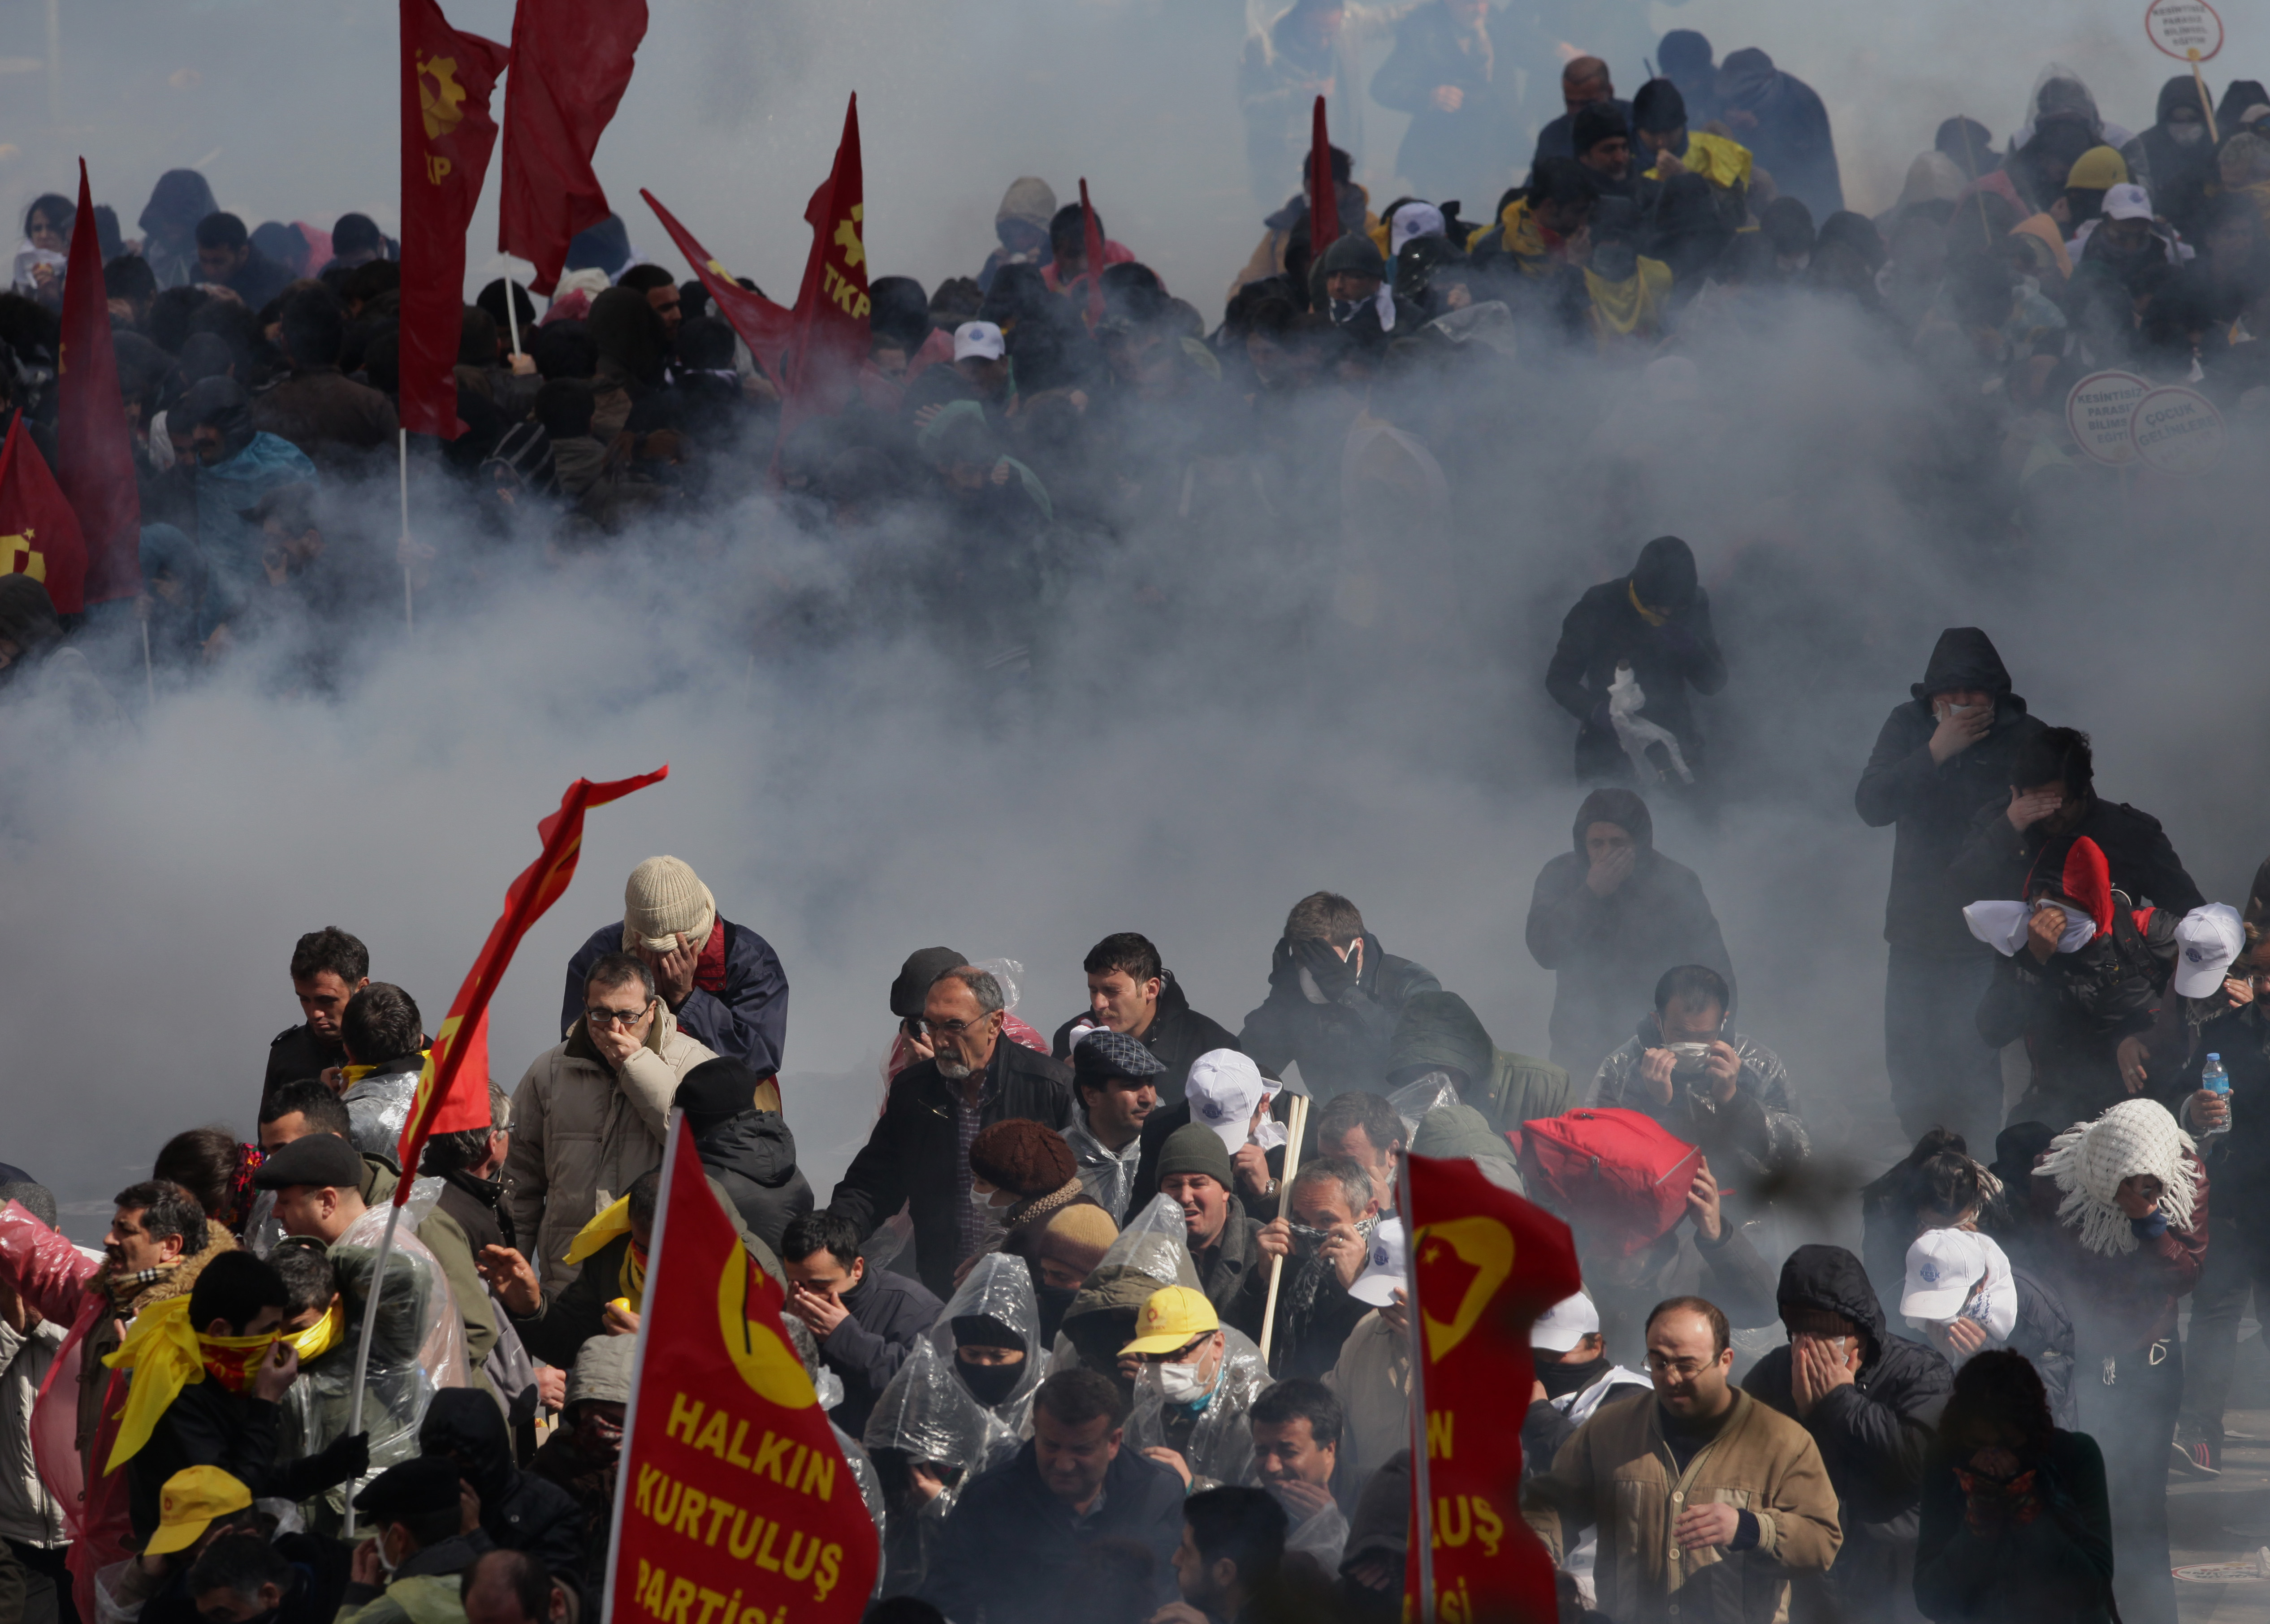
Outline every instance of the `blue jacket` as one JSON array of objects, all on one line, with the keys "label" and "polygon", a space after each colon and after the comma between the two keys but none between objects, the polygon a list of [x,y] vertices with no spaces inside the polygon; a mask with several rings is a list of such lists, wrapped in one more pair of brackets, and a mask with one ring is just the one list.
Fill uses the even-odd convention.
[{"label": "blue jacket", "polygon": [[259,528],[241,516],[242,510],[254,507],[269,491],[286,485],[319,480],[313,462],[289,442],[268,433],[256,433],[243,449],[222,462],[195,469],[197,528],[197,545],[211,573],[206,589],[209,604],[218,595],[232,611],[259,580],[264,537]]},{"label": "blue jacket", "polygon": [[[789,987],[777,955],[768,943],[754,931],[722,919],[717,923],[725,932],[725,988],[715,995],[696,987],[673,1012],[680,1029],[720,1057],[740,1060],[762,1077],[778,1073],[784,1050]],[[563,1033],[583,1013],[586,975],[600,958],[621,948],[623,927],[619,919],[602,927],[576,952],[568,967],[560,1020]]]}]

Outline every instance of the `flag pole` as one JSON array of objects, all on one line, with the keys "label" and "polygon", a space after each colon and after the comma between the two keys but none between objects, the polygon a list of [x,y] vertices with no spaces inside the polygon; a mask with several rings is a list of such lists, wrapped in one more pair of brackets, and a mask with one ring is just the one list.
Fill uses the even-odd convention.
[{"label": "flag pole", "polygon": [[153,669],[150,637],[146,618],[140,620],[140,632],[143,653],[145,656],[145,678],[151,707],[154,709],[155,699]]},{"label": "flag pole", "polygon": [[[1306,1094],[1295,1094],[1293,1098],[1282,1179],[1279,1189],[1277,1218],[1285,1218],[1289,1205],[1289,1191],[1298,1170],[1309,1100]],[[1274,1313],[1281,1282],[1283,1257],[1272,1257],[1259,1346],[1265,1368],[1269,1360],[1273,1332]]]},{"label": "flag pole", "polygon": [[1407,1150],[1398,1162],[1398,1203],[1406,1234],[1406,1309],[1412,1371],[1412,1457],[1417,1515],[1413,1536],[1418,1543],[1420,1584],[1418,1624],[1435,1624],[1437,1618],[1433,1550],[1433,1521],[1429,1461],[1430,1442],[1425,1390],[1425,1353],[1422,1314],[1415,1268],[1417,1244],[1410,1190],[1410,1159]]},{"label": "flag pole", "polygon": [[[410,538],[409,490],[407,460],[407,428],[398,428],[400,500],[403,538],[405,545]],[[411,563],[406,555],[402,558],[404,598],[405,628],[414,632],[414,622]]]},{"label": "flag pole", "polygon": [[[401,1204],[389,1200],[387,1218],[376,1255],[369,1288],[366,1295],[351,1390],[350,1433],[367,1430],[362,1427],[362,1409],[368,1361],[378,1306],[380,1289],[401,1211]],[[356,1528],[352,1493],[348,1494],[345,1521],[345,1536],[352,1541]]]},{"label": "flag pole", "polygon": [[512,353],[516,357],[522,354],[522,345],[517,318],[516,288],[510,273],[510,263],[508,260],[503,281]]}]

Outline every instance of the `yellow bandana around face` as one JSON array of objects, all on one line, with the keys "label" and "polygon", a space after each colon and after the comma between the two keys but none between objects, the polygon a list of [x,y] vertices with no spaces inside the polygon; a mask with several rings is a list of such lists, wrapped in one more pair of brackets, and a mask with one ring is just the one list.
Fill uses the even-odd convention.
[{"label": "yellow bandana around face", "polygon": [[339,1344],[344,1335],[344,1316],[340,1304],[335,1301],[315,1324],[299,1332],[280,1334],[278,1340],[294,1352],[301,1367],[305,1367]]},{"label": "yellow bandana around face", "polygon": [[[380,1070],[379,1066],[368,1064],[349,1064],[341,1068],[343,1078],[347,1086],[351,1086]],[[418,1053],[422,1064],[430,1061],[430,1051],[422,1049]]]},{"label": "yellow bandana around face", "polygon": [[618,1237],[631,1233],[628,1197],[625,1196],[605,1208],[579,1231],[563,1257],[563,1262],[579,1264]]},{"label": "yellow bandana around face", "polygon": [[212,1377],[233,1392],[244,1392],[278,1339],[276,1332],[244,1337],[213,1337],[197,1334],[189,1319],[190,1298],[185,1294],[154,1304],[132,1321],[119,1348],[103,1359],[108,1367],[132,1376],[127,1400],[106,1472],[115,1472],[146,1444],[157,1423],[184,1387]]}]

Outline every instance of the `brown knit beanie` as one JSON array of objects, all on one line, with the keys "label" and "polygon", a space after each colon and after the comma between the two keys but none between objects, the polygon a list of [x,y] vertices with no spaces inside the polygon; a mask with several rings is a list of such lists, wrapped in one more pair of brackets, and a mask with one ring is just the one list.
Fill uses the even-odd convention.
[{"label": "brown knit beanie", "polygon": [[1069,1146],[1055,1130],[1029,1119],[1014,1118],[999,1121],[981,1131],[972,1144],[968,1157],[973,1172],[991,1183],[1024,1199],[1054,1192],[1077,1177],[1077,1165]]}]

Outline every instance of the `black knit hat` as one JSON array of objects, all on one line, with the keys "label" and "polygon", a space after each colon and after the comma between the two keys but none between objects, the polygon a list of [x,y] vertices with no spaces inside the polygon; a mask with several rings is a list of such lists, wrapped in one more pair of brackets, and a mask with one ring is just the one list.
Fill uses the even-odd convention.
[{"label": "black knit hat", "polygon": [[1602,143],[1615,138],[1629,138],[1630,128],[1622,108],[1612,99],[1586,103],[1577,110],[1571,122],[1572,148],[1574,155],[1580,159]]},{"label": "black knit hat", "polygon": [[1682,128],[1688,123],[1688,113],[1680,91],[1671,79],[1657,78],[1643,85],[1632,101],[1632,122],[1636,130],[1661,134]]}]

